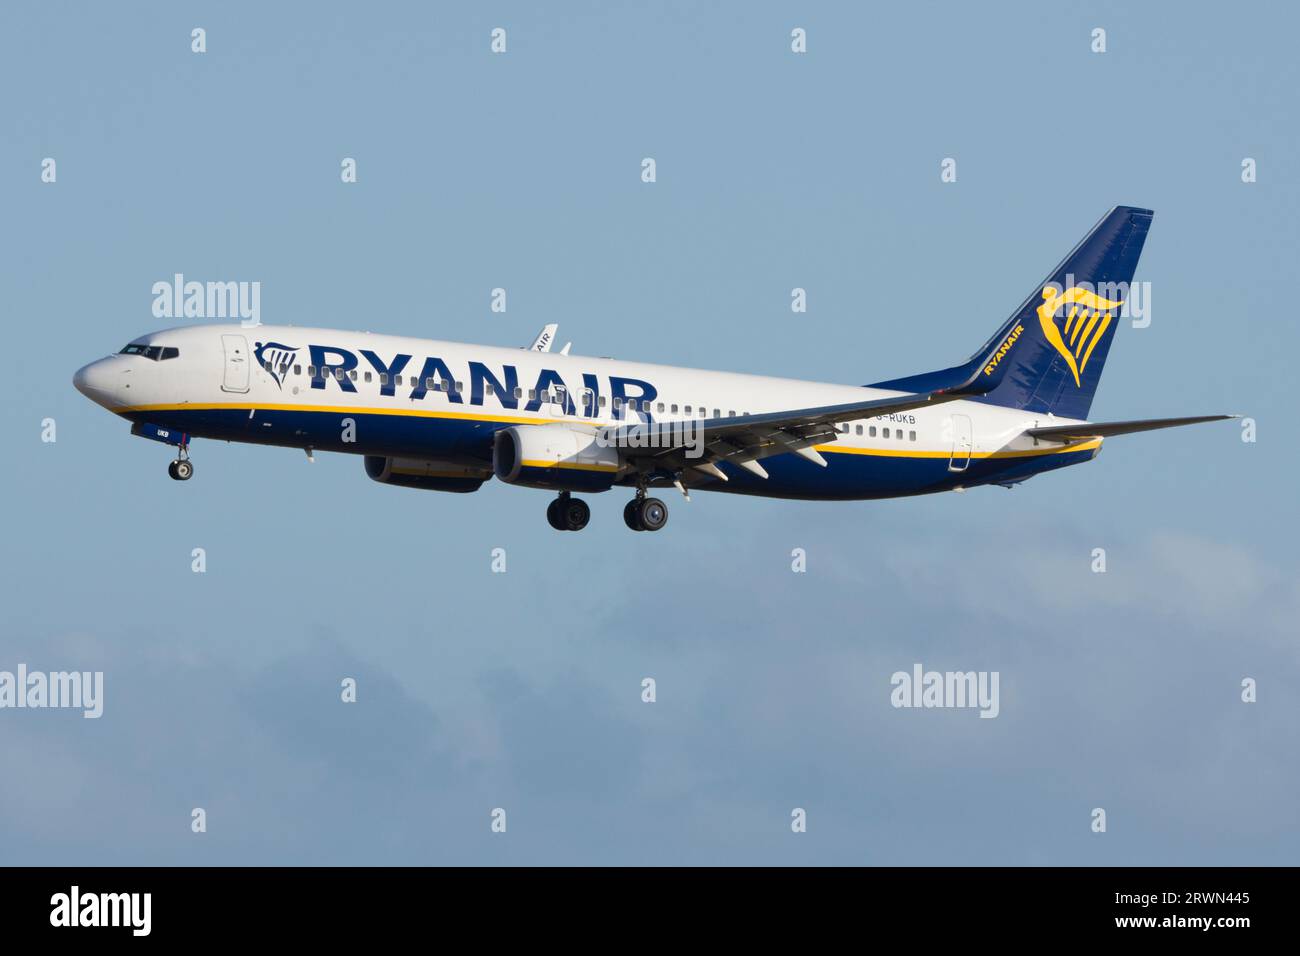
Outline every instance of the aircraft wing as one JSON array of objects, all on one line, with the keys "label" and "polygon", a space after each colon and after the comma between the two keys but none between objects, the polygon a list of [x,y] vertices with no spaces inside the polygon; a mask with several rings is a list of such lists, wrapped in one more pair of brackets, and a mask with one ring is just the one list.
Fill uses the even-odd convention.
[{"label": "aircraft wing", "polygon": [[1104,423],[1085,423],[1070,425],[1033,428],[1027,430],[1026,434],[1036,438],[1060,441],[1073,441],[1099,437],[1106,437],[1227,419],[1240,417],[1235,415],[1213,415],[1205,416],[1140,420]]},{"label": "aircraft wing", "polygon": [[996,360],[1007,346],[1004,340],[995,340],[982,360],[973,364],[968,377],[957,385],[928,392],[906,393],[883,399],[726,418],[696,419],[602,428],[602,439],[624,450],[625,461],[639,471],[667,470],[676,473],[688,468],[725,481],[728,477],[717,465],[724,463],[740,467],[761,478],[768,477],[758,460],[775,455],[791,452],[825,468],[827,462],[812,446],[837,440],[836,424],[863,418],[893,414],[983,395],[996,388],[1006,373],[1007,365]]},{"label": "aircraft wing", "polygon": [[935,392],[900,395],[884,399],[742,416],[608,426],[602,429],[602,441],[625,450],[625,458],[640,471],[653,471],[659,469],[675,472],[690,468],[727,481],[727,476],[717,466],[723,463],[735,465],[766,479],[767,473],[757,461],[776,454],[793,453],[824,467],[827,461],[813,449],[814,445],[835,441],[838,434],[835,426],[841,422],[882,415],[895,414],[966,398],[976,394],[966,388]]}]

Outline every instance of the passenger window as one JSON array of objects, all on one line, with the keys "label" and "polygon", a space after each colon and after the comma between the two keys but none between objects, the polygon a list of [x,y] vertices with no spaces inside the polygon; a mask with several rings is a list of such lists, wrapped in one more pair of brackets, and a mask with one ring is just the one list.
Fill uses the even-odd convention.
[{"label": "passenger window", "polygon": [[730,410],[729,413],[729,417],[734,417],[736,416],[736,412],[734,410]]},{"label": "passenger window", "polygon": [[909,441],[916,441],[916,431],[909,431]]},{"label": "passenger window", "polygon": [[886,427],[883,430],[883,437],[887,439],[891,437],[890,432],[891,432],[890,428]]},{"label": "passenger window", "polygon": [[665,406],[663,402],[659,402],[657,405],[657,410],[659,413],[663,413],[665,409]]},{"label": "passenger window", "polygon": [[537,394],[535,389],[528,389],[528,398],[530,402],[536,400],[536,394]]},{"label": "passenger window", "polygon": [[379,373],[379,383],[382,385],[387,385],[389,382],[389,377],[388,373]]},{"label": "passenger window", "polygon": [[351,380],[356,381],[358,377],[356,370],[352,370],[349,374]]},{"label": "passenger window", "polygon": [[403,384],[403,376],[399,374],[394,377],[395,384],[399,386]]},{"label": "passenger window", "polygon": [[606,396],[602,395],[599,398],[599,406],[602,408],[606,407],[607,401]]},{"label": "passenger window", "polygon": [[713,418],[721,418],[721,410],[716,408],[713,411]]},{"label": "passenger window", "polygon": [[672,403],[671,408],[671,413],[674,414],[678,413],[678,405]]},{"label": "passenger window", "polygon": [[863,435],[863,427],[861,424],[857,424],[855,429],[858,436]]},{"label": "passenger window", "polygon": [[523,389],[520,387],[516,387],[514,390],[514,398],[518,400],[523,398]]},{"label": "passenger window", "polygon": [[456,381],[455,384],[457,393],[463,391],[463,383],[460,381]]},{"label": "passenger window", "polygon": [[490,383],[484,383],[484,391],[487,396],[491,396],[494,394],[493,389],[493,385]]},{"label": "passenger window", "polygon": [[366,371],[364,374],[364,382],[368,383],[372,382],[372,372]]},{"label": "passenger window", "polygon": [[294,365],[294,375],[301,375],[302,371],[302,367],[299,365]]},{"label": "passenger window", "polygon": [[877,433],[877,428],[873,425],[869,427],[869,437],[876,437]]},{"label": "passenger window", "polygon": [[684,412],[687,416],[692,414],[692,406],[686,405],[684,408]]}]

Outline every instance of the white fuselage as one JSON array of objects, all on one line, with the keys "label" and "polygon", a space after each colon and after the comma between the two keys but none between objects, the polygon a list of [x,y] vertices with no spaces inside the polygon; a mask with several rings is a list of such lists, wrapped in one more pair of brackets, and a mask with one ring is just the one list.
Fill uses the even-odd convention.
[{"label": "white fuselage", "polygon": [[[132,343],[154,354],[114,354],[77,372],[76,386],[103,406],[130,419],[184,429],[196,436],[377,455],[452,459],[480,454],[476,438],[508,425],[566,423],[580,427],[641,421],[700,420],[850,403],[901,394],[861,387],[359,332],[285,326],[204,325],[145,334]],[[998,477],[977,472],[1002,461],[1023,471],[1023,460],[1096,451],[1099,441],[1064,445],[1035,442],[1024,429],[1071,421],[967,400],[901,414],[844,423],[835,440],[816,447],[831,461],[827,470],[802,462],[770,487],[774,495],[800,497],[880,497],[980,483]],[[855,480],[842,473],[822,496],[817,489],[835,467],[856,458],[864,487],[854,494]],[[353,443],[327,440],[346,416],[376,423],[359,429]],[[765,494],[762,483],[744,482],[727,490]],[[901,465],[929,462],[930,467],[905,475]],[[176,349],[175,357],[158,358],[161,349]]]}]

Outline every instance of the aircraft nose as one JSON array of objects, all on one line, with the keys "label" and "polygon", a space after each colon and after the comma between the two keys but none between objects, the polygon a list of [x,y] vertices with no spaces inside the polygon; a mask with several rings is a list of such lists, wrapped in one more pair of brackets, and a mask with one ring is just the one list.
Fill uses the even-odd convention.
[{"label": "aircraft nose", "polygon": [[116,404],[112,396],[114,381],[113,373],[107,368],[108,360],[101,359],[83,366],[74,374],[73,383],[77,390],[95,402],[105,407],[111,407]]}]

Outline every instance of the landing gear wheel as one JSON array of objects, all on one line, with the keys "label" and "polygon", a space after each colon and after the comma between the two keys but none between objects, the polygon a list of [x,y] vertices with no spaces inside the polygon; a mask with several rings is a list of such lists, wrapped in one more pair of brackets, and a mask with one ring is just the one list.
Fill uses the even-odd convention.
[{"label": "landing gear wheel", "polygon": [[656,531],[661,529],[666,525],[668,517],[668,511],[665,504],[661,500],[654,498],[646,498],[634,503],[637,505],[636,514],[637,520],[642,530],[651,531]]},{"label": "landing gear wheel", "polygon": [[590,516],[590,509],[586,502],[581,499],[571,498],[566,501],[561,502],[557,510],[563,523],[565,530],[574,531],[580,531],[588,524]]},{"label": "landing gear wheel", "polygon": [[586,502],[580,499],[572,498],[568,492],[563,492],[547,506],[547,522],[555,529],[561,531],[580,531],[588,524],[590,517],[590,509]]},{"label": "landing gear wheel", "polygon": [[625,506],[623,514],[623,519],[628,528],[634,531],[639,531],[644,530],[641,526],[637,517],[639,501],[636,498],[628,502]]},{"label": "landing gear wheel", "polygon": [[168,470],[169,476],[175,480],[185,481],[192,477],[194,470],[192,463],[187,459],[177,459],[170,464]]}]

